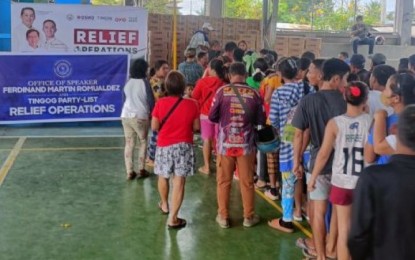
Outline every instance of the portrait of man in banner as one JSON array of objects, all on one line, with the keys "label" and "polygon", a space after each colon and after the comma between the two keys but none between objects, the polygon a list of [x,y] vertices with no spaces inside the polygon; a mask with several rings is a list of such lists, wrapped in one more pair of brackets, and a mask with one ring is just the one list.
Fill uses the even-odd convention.
[{"label": "portrait of man in banner", "polygon": [[[12,42],[12,50],[17,52],[26,51],[29,47],[26,34],[28,30],[32,29],[36,29],[33,25],[34,22],[36,18],[36,16],[34,8],[30,7],[23,7],[20,12],[21,23],[15,27],[13,31]],[[44,37],[40,35],[39,36],[41,40]]]},{"label": "portrait of man in banner", "polygon": [[22,52],[44,52],[44,48],[41,46],[40,37],[40,33],[38,30],[34,29],[29,29],[26,33],[26,35],[27,45],[22,48]]},{"label": "portrait of man in banner", "polygon": [[44,44],[43,42],[44,49],[48,52],[68,52],[68,46],[64,43],[58,39],[57,39],[55,35],[57,31],[57,27],[55,21],[51,20],[52,19],[48,19],[43,22],[43,30],[45,37],[46,38]]}]

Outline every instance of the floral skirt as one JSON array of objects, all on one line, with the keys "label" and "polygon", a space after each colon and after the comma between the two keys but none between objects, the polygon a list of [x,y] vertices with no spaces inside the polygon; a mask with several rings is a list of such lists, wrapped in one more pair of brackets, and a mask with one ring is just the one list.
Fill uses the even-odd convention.
[{"label": "floral skirt", "polygon": [[183,177],[192,176],[195,172],[195,165],[196,165],[194,149],[192,144],[186,143],[179,143],[168,146],[162,147],[157,147],[156,150],[155,158],[154,173],[165,178],[168,178],[174,175]]}]

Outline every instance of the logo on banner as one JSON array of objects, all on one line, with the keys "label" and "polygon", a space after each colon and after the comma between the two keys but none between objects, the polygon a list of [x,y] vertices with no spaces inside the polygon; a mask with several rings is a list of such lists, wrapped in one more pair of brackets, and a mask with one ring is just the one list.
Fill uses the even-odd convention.
[{"label": "logo on banner", "polygon": [[72,66],[70,62],[66,60],[58,60],[54,65],[54,69],[55,75],[61,78],[65,78],[71,75],[72,71]]},{"label": "logo on banner", "polygon": [[66,18],[67,18],[68,21],[72,21],[74,19],[74,15],[72,14],[67,14]]}]

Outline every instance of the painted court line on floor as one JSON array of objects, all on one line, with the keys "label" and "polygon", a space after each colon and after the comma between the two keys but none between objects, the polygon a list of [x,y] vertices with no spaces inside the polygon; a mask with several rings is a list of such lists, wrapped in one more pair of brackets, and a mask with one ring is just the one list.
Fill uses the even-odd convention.
[{"label": "painted court line on floor", "polygon": [[[266,197],[261,191],[257,190],[256,189],[256,193],[260,196],[275,208],[281,213],[282,213],[282,208],[273,201]],[[310,238],[312,237],[312,235],[309,230],[305,228],[302,224],[296,221],[293,221],[294,226],[295,226],[299,229],[307,236]]]},{"label": "painted court line on floor", "polygon": [[8,157],[2,166],[0,170],[0,186],[2,185],[9,171],[13,165],[18,155],[21,150],[23,145],[26,140],[26,137],[20,137],[14,147],[11,151]]}]

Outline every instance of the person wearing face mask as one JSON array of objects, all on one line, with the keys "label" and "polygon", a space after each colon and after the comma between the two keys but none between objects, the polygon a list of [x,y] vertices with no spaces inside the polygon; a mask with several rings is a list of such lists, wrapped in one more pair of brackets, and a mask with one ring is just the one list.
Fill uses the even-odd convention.
[{"label": "person wearing face mask", "polygon": [[[365,150],[365,161],[369,163],[386,164],[389,160],[391,154],[386,154],[380,148],[381,143],[385,140],[387,136],[396,134],[396,126],[399,115],[403,110],[405,106],[414,102],[414,93],[415,79],[411,74],[405,73],[395,74],[390,77],[387,82],[386,87],[382,94],[382,100],[386,106],[392,107],[394,112],[390,117],[385,110],[380,110],[375,113],[373,127],[366,146],[373,145],[373,151]],[[391,140],[393,145],[393,140]]]}]

